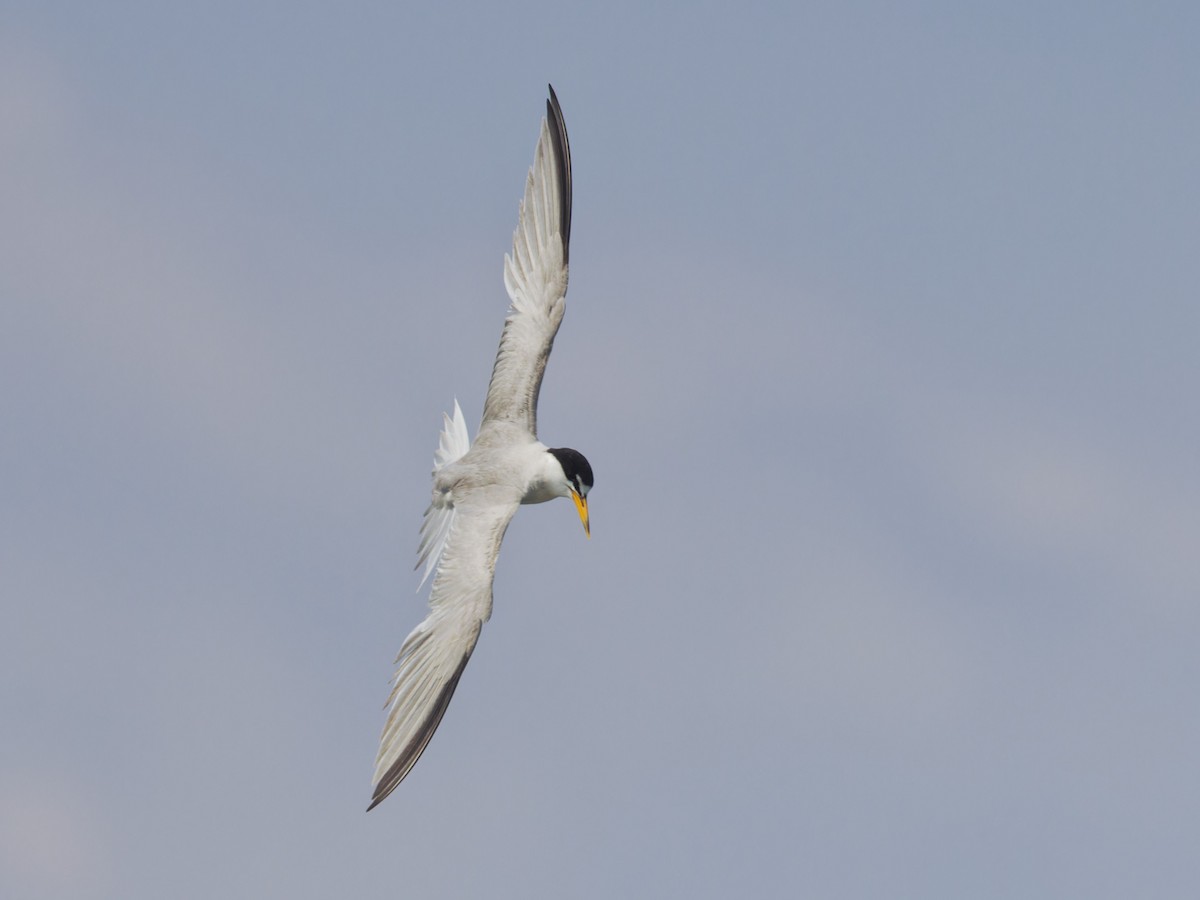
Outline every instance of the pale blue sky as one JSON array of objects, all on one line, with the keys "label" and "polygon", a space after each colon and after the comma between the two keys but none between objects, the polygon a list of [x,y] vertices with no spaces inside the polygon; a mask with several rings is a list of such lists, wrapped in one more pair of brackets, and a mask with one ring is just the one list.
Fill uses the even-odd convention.
[{"label": "pale blue sky", "polygon": [[[1176,897],[1200,890],[1200,718],[1200,413],[1196,344],[1200,329],[1200,12],[1188,3],[617,4],[586,10],[523,2],[494,5],[28,4],[0,12],[0,447],[0,896],[40,898]],[[425,607],[411,570],[441,413],[458,396],[474,431],[505,309],[501,270],[550,81],[558,89],[573,144],[575,203],[569,307],[542,390],[542,438],[584,451],[596,470],[590,542],[565,502],[520,511],[497,568],[494,613],[444,723],[412,775],[378,810],[364,814],[392,656]]]}]

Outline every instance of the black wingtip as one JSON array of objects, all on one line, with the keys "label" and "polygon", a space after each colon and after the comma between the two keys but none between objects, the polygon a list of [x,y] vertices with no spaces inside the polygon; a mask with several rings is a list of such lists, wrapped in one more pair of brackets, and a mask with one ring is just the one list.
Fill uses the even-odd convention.
[{"label": "black wingtip", "polygon": [[548,85],[549,95],[547,102],[547,117],[550,123],[551,132],[557,164],[561,202],[560,215],[564,257],[564,262],[569,262],[569,249],[572,209],[572,178],[569,142],[565,123],[557,96],[552,85]]},{"label": "black wingtip", "polygon": [[441,688],[433,707],[422,725],[375,787],[371,802],[365,811],[369,812],[381,803],[405,778],[422,755],[441,722],[458,685],[464,670],[471,656],[482,626],[481,622],[476,625],[470,647],[463,655],[453,674]]}]

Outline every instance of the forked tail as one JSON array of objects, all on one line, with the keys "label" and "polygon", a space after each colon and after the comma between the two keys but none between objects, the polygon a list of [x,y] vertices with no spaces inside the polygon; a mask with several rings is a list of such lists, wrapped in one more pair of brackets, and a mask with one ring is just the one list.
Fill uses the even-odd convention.
[{"label": "forked tail", "polygon": [[[436,568],[450,532],[454,514],[453,506],[441,506],[431,503],[427,510],[421,527],[418,560],[415,568],[425,567],[418,591]],[[439,445],[434,455],[434,473],[465,455],[471,445],[464,416],[456,398],[455,398],[453,419],[449,414],[443,414],[444,423],[439,440]]]}]

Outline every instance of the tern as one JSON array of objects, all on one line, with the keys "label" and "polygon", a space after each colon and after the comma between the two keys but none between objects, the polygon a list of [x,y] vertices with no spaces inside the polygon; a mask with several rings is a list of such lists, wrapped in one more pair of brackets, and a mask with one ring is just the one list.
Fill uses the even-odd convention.
[{"label": "tern", "polygon": [[519,505],[570,497],[590,538],[588,496],[594,482],[591,466],[578,450],[548,447],[537,439],[537,403],[544,370],[565,311],[572,198],[571,168],[568,138],[559,102],[551,85],[534,158],[527,178],[511,252],[504,259],[504,282],[510,301],[475,443],[470,443],[462,411],[455,399],[453,417],[446,415],[434,461],[432,499],[421,526],[417,568],[426,567],[420,585],[433,573],[428,615],[407,637],[398,654],[374,776],[371,810],[390,794],[414,767],[441,721],[492,608],[493,577],[502,538]]}]

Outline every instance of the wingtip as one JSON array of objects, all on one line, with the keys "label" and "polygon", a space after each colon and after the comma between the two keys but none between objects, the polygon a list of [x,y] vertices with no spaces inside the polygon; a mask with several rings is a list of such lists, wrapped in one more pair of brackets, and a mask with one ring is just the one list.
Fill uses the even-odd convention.
[{"label": "wingtip", "polygon": [[[474,625],[466,646],[455,667],[434,695],[425,714],[396,753],[391,765],[381,773],[377,770],[373,796],[368,812],[388,797],[407,776],[424,752],[441,722],[458,685],[464,670],[469,661],[482,628],[483,622],[478,620]],[[401,648],[401,656],[405,656],[405,648]],[[389,726],[385,726],[385,736],[390,725],[389,716]],[[397,690],[401,687],[397,681]]]},{"label": "wingtip", "polygon": [[548,84],[549,97],[546,102],[547,113],[557,164],[561,204],[560,211],[564,261],[568,263],[572,210],[572,177],[569,141],[564,119],[557,95],[552,85]]},{"label": "wingtip", "polygon": [[392,785],[388,790],[381,792],[378,789],[373,795],[370,803],[364,812],[370,812],[377,807],[389,796],[395,785]]}]

